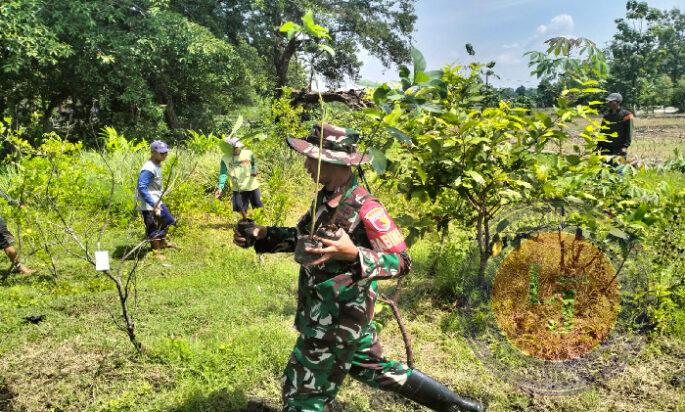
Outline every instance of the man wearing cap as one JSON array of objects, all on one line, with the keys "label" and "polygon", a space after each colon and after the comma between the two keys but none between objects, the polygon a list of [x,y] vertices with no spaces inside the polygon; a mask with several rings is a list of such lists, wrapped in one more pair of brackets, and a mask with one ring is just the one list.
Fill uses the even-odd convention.
[{"label": "man wearing cap", "polygon": [[245,148],[238,138],[234,137],[225,139],[225,142],[232,147],[231,153],[225,154],[220,161],[220,168],[218,185],[215,195],[219,200],[226,184],[228,174],[231,178],[233,211],[241,213],[242,219],[247,219],[247,211],[250,205],[253,209],[263,207],[257,176],[257,170],[256,159],[252,151]]},{"label": "man wearing cap", "polygon": [[161,201],[164,193],[161,164],[166,159],[169,149],[165,142],[157,140],[151,143],[151,157],[142,167],[139,174],[136,193],[136,210],[141,211],[146,230],[146,234],[150,242],[153,253],[162,259],[161,248],[177,248],[173,243],[167,241],[166,236],[168,227],[176,223],[175,219],[171,214],[166,204]]},{"label": "man wearing cap", "polygon": [[[360,185],[351,168],[370,161],[368,157],[356,151],[358,134],[351,130],[324,124],[323,133],[320,126],[315,126],[310,136],[304,139],[286,139],[293,149],[306,156],[304,166],[314,181],[317,177],[317,158],[321,158],[320,183],[324,186],[318,193],[314,205],[315,212],[309,211],[302,217],[296,227],[269,227],[257,226],[246,236],[235,230],[234,242],[243,248],[254,243],[256,253],[294,252],[298,241],[310,233],[313,218],[315,230],[324,226],[337,232],[338,240],[319,238],[323,246],[304,249],[315,256],[315,260],[299,269],[298,300],[295,323],[299,336],[285,370],[282,395],[285,411],[325,411],[336,396],[341,384],[347,375],[376,388],[394,392],[437,411],[482,411],[479,403],[462,398],[428,376],[399,362],[383,357],[377,332],[373,322],[378,280],[395,279],[409,272],[411,264],[403,236],[382,204]],[[319,151],[321,134],[323,150]]]},{"label": "man wearing cap", "polygon": [[627,156],[627,150],[632,141],[633,125],[633,114],[621,106],[623,98],[620,93],[611,93],[606,99],[609,110],[603,117],[602,124],[608,141],[601,141],[597,143],[597,148],[602,154],[612,156],[620,156],[625,160]]}]

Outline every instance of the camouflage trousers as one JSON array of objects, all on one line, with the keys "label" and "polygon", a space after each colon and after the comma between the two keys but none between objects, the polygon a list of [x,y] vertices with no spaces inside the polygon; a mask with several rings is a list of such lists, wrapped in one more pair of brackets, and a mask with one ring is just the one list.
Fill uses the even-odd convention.
[{"label": "camouflage trousers", "polygon": [[290,412],[295,411],[318,412],[323,411],[334,399],[347,374],[360,381],[373,387],[385,390],[396,390],[404,384],[412,370],[402,363],[384,358],[375,328],[372,323],[357,341],[342,343],[332,343],[301,335],[299,336],[284,373],[283,397],[284,411]]}]

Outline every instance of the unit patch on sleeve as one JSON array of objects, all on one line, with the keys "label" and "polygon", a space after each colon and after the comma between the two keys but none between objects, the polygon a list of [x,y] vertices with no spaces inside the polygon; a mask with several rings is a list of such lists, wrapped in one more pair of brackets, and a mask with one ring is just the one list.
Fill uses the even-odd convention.
[{"label": "unit patch on sleeve", "polygon": [[378,232],[386,232],[390,229],[392,225],[392,221],[383,207],[374,207],[365,214],[364,219],[368,221]]}]

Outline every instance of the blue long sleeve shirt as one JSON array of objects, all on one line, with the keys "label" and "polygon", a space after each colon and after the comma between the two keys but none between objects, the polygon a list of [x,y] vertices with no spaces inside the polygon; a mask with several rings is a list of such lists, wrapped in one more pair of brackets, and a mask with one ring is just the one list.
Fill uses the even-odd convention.
[{"label": "blue long sleeve shirt", "polygon": [[152,207],[156,207],[156,202],[147,189],[154,178],[154,174],[150,171],[146,170],[142,170],[139,176],[137,185],[137,189],[145,202]]}]

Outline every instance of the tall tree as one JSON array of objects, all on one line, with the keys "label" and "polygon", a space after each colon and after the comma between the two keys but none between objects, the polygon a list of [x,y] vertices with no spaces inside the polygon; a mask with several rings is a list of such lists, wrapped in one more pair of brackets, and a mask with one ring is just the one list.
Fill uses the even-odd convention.
[{"label": "tall tree", "polygon": [[543,78],[540,82],[537,87],[537,99],[536,103],[538,107],[547,108],[553,106],[557,97],[561,94],[563,88],[560,82],[552,83],[548,78]]},{"label": "tall tree", "polygon": [[[36,4],[31,15],[22,18],[31,29],[23,29],[24,33],[42,33],[44,28],[49,28],[48,42],[65,46],[69,52],[46,54],[53,57],[43,62],[37,58],[14,59],[13,71],[4,71],[0,76],[0,85],[14,80],[30,86],[3,97],[5,107],[12,106],[27,118],[37,111],[47,121],[56,112],[68,113],[70,123],[84,132],[95,130],[106,124],[150,131],[211,127],[216,116],[225,114],[237,104],[246,102],[252,92],[252,77],[246,67],[247,55],[242,55],[243,50],[216,36],[207,29],[172,10],[161,0],[142,0],[133,2],[112,2],[108,0],[75,0],[48,4],[41,0],[29,0]],[[21,51],[20,55],[29,57],[36,53],[30,49]],[[45,48],[38,40],[35,47]]]},{"label": "tall tree", "polygon": [[317,22],[330,29],[330,34],[336,47],[335,57],[328,55],[314,61],[316,71],[324,76],[330,84],[339,84],[347,77],[356,78],[362,63],[358,57],[362,48],[386,65],[407,61],[409,57],[409,40],[415,24],[414,0],[305,0],[297,2],[290,0],[202,0],[198,1],[172,0],[172,8],[212,29],[217,35],[235,42],[243,40],[256,49],[259,55],[267,62],[276,89],[288,84],[294,56],[303,49],[302,39],[286,38],[278,34],[278,29],[287,21],[300,21],[307,10],[314,11]]},{"label": "tall tree", "polygon": [[650,7],[647,2],[632,0],[626,3],[626,17],[615,20],[617,28],[609,47],[611,74],[607,85],[610,90],[623,93],[626,103],[638,106],[649,106],[654,100],[652,95],[653,83],[663,72],[671,77],[672,83],[676,83],[683,70],[683,54],[685,50],[685,19],[677,9],[669,12]]},{"label": "tall tree", "polygon": [[[4,114],[15,115],[17,110],[17,104],[23,100],[31,103],[37,97],[36,93],[40,85],[48,81],[43,74],[45,70],[55,65],[62,59],[73,54],[73,50],[66,44],[59,41],[55,32],[41,21],[38,15],[44,6],[43,2],[39,0],[9,0],[4,2],[0,8],[0,91],[0,116]],[[9,108],[13,109],[8,113],[4,112]]]},{"label": "tall tree", "polygon": [[685,14],[678,9],[662,12],[659,24],[654,26],[653,30],[658,41],[658,47],[661,58],[661,63],[660,72],[668,75],[673,83],[677,82],[685,73]]}]

